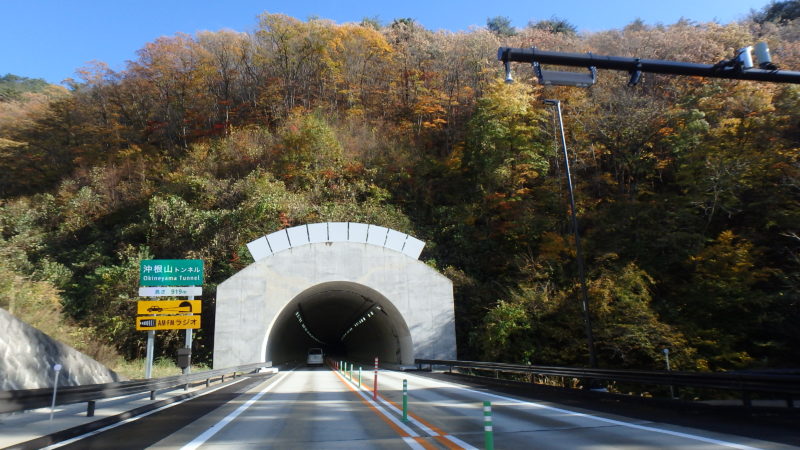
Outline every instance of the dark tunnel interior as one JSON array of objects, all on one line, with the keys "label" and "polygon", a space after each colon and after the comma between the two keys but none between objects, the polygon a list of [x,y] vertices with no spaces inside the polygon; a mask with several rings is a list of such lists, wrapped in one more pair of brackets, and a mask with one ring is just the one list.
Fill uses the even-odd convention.
[{"label": "dark tunnel interior", "polygon": [[267,340],[266,359],[278,364],[289,362],[304,362],[309,348],[320,347],[327,356],[368,365],[377,356],[382,364],[397,364],[413,362],[411,339],[407,325],[395,307],[381,294],[362,285],[346,282],[332,282],[319,285],[305,291],[293,299],[275,319]]}]

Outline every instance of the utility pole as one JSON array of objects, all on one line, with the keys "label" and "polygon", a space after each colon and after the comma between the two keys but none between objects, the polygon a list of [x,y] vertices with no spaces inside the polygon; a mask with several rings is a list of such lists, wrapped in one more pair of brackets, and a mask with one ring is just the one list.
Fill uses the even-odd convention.
[{"label": "utility pole", "polygon": [[578,227],[576,206],[568,154],[561,109],[561,102],[558,100],[544,100],[545,104],[552,105],[556,107],[557,114],[561,138],[562,147],[564,155],[565,169],[571,209],[571,218],[576,248],[577,264],[581,286],[582,304],[583,316],[589,356],[590,367],[597,368],[597,363],[589,307],[588,293],[582,248]]}]

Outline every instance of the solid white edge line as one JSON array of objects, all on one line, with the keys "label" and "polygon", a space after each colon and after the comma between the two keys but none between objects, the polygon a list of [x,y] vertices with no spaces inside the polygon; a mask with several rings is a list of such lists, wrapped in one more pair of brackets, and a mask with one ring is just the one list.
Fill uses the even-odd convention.
[{"label": "solid white edge line", "polygon": [[[408,420],[414,424],[432,437],[440,436],[438,435],[440,434],[436,432],[417,420],[408,413]],[[381,396],[378,396],[379,400],[389,408],[395,411],[397,414],[402,415],[402,410],[389,402]]]},{"label": "solid white edge line", "polygon": [[288,372],[284,372],[279,379],[277,379],[262,390],[245,403],[232,412],[201,434],[185,445],[181,447],[181,450],[194,450],[207,441],[252,405],[289,375],[293,370]]},{"label": "solid white edge line", "polygon": [[41,449],[44,450],[55,449],[78,441],[106,431],[140,419],[160,411],[183,403],[189,400],[195,399],[225,387],[233,385],[245,380],[245,378],[240,378],[240,379],[227,384],[221,385],[209,390],[188,398],[162,406],[153,410],[147,412],[104,427],[79,436],[44,447]]},{"label": "solid white edge line", "polygon": [[425,447],[420,444],[415,440],[411,437],[402,437],[403,441],[410,447],[413,449],[418,450],[425,450]]},{"label": "solid white edge line", "polygon": [[411,437],[419,437],[419,434],[404,424],[387,411],[376,402],[368,395],[361,391],[357,390],[356,392],[360,395],[376,408],[380,412],[391,421],[405,432]]},{"label": "solid white edge line", "polygon": [[[439,434],[409,415],[409,420],[412,422],[424,431],[434,437],[440,436],[450,441],[456,445],[466,450],[479,450],[478,448],[448,433]],[[379,396],[380,400],[399,414],[402,414],[402,411],[381,397]],[[364,386],[359,389],[361,389],[367,392],[371,392]],[[388,371],[388,373],[398,374],[398,372],[392,371]],[[360,388],[354,383],[356,390]],[[430,380],[423,377],[422,380]]]},{"label": "solid white edge line", "polygon": [[450,434],[446,434],[442,436],[455,444],[465,449],[466,450],[479,450],[479,449],[466,442],[461,440],[454,436]]},{"label": "solid white edge line", "polygon": [[[406,444],[413,449],[424,450],[424,446],[420,445],[413,437],[419,437],[419,435],[389,413],[376,402],[367,394],[365,393],[354,384],[356,394],[357,393],[381,413],[410,436],[400,436]],[[335,369],[331,369],[337,377],[338,376],[343,382],[353,384],[351,379],[349,382],[346,377],[341,374]]]},{"label": "solid white edge line", "polygon": [[757,448],[744,445],[691,434],[640,425],[633,424],[616,420],[577,412],[513,398],[470,389],[462,386],[424,377],[415,376],[415,377],[434,382],[431,384],[438,384],[463,390],[476,394],[488,396],[516,403],[532,405],[539,408],[546,409],[579,417],[583,417],[621,426],[680,437],[723,446],[745,450],[754,450]]},{"label": "solid white edge line", "polygon": [[[436,437],[441,435],[427,426],[408,414],[408,420],[421,429],[427,434],[431,437]],[[379,395],[378,398],[380,401],[382,403],[399,415],[402,415],[402,410],[391,403]],[[364,386],[360,387],[354,382],[350,379],[350,383],[355,387],[357,391],[362,390],[366,392],[371,392]],[[346,381],[348,381],[346,377],[341,377]]]}]

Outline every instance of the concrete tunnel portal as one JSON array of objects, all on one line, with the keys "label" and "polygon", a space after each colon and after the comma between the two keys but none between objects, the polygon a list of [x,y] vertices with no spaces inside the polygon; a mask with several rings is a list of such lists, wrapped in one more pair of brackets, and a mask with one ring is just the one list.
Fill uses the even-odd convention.
[{"label": "concrete tunnel portal", "polygon": [[310,288],[293,299],[276,318],[267,339],[266,359],[278,363],[292,361],[304,361],[308,348],[315,347],[323,348],[324,354],[347,360],[368,362],[377,356],[383,362],[399,365],[404,359],[408,361],[413,351],[409,329],[398,310],[381,294],[365,286],[344,282],[329,282]]},{"label": "concrete tunnel portal", "polygon": [[270,360],[275,364],[304,361],[309,348],[318,347],[334,357],[367,363],[378,357],[384,365],[412,365],[415,359],[455,359],[456,353],[452,282],[417,259],[425,244],[412,236],[379,226],[347,222],[301,225],[270,234],[247,244],[255,262],[218,286],[215,324],[214,369]]}]

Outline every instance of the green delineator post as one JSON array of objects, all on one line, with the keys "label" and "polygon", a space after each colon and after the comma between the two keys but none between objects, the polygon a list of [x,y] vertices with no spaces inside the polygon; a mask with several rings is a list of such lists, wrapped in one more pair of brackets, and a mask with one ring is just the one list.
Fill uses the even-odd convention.
[{"label": "green delineator post", "polygon": [[403,397],[402,399],[403,403],[402,408],[403,406],[403,419],[402,417],[403,422],[407,422],[408,420],[407,414],[408,412],[408,392],[407,381],[405,378],[403,381]]},{"label": "green delineator post", "polygon": [[485,450],[494,450],[493,433],[491,406],[491,401],[483,401],[484,421],[485,448]]}]

